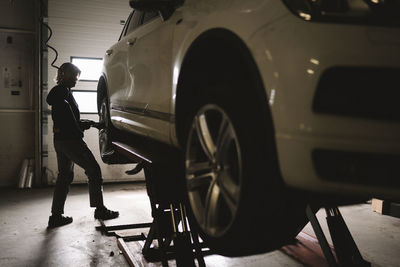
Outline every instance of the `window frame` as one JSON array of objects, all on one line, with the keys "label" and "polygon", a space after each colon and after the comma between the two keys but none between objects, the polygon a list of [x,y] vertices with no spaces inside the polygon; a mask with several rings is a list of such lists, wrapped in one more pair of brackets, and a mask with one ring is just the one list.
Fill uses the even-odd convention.
[{"label": "window frame", "polygon": [[[129,21],[129,23],[126,28],[124,33],[124,37],[135,31],[137,29],[142,25],[143,17],[145,12],[137,10],[134,10],[132,13],[132,15]],[[139,15],[138,22],[135,28],[134,28],[128,32],[128,30],[131,24],[132,20],[137,12],[139,12]]]},{"label": "window frame", "polygon": [[[158,11],[145,11],[147,12],[143,12],[143,15],[141,20],[141,24],[140,26],[144,25],[151,22],[152,21],[159,17],[160,17],[160,15]],[[150,18],[145,21],[145,18],[146,14],[150,13],[154,13],[152,12],[156,13],[156,15]]]},{"label": "window frame", "polygon": [[[119,41],[129,34],[130,33],[134,31],[138,28],[145,24],[146,24],[154,20],[160,16],[159,12],[156,12],[156,15],[152,17],[146,21],[144,21],[146,13],[151,13],[151,12],[148,11],[146,12],[145,11],[133,10],[129,15],[127,20],[122,30],[118,40]],[[140,16],[139,21],[136,27],[128,33],[128,30],[133,17],[136,12],[140,12]]]},{"label": "window frame", "polygon": [[125,34],[129,24],[130,24],[131,17],[134,15],[132,14],[136,11],[132,11],[132,13],[131,11],[126,21],[119,37],[118,41],[119,41],[127,34]]}]

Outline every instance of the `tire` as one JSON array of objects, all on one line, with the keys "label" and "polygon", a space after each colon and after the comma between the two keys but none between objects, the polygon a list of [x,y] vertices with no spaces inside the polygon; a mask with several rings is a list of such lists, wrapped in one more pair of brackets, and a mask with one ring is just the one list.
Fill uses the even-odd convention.
[{"label": "tire", "polygon": [[274,250],[292,241],[307,222],[305,211],[305,201],[285,187],[280,176],[271,118],[267,108],[258,104],[263,102],[258,100],[254,97],[240,95],[239,91],[224,85],[220,85],[207,90],[202,90],[202,96],[198,98],[194,109],[190,112],[192,119],[186,135],[185,146],[185,177],[188,196],[191,209],[202,238],[213,251],[219,254],[229,256],[238,256],[255,254]]},{"label": "tire", "polygon": [[99,130],[99,142],[100,154],[103,161],[103,162],[108,163],[110,159],[110,157],[114,152],[112,145],[110,125],[110,119],[108,107],[107,98],[103,97],[100,104],[99,113],[99,122],[104,124],[104,128]]},{"label": "tire", "polygon": [[99,119],[99,123],[104,123],[104,128],[99,130],[99,145],[101,158],[104,163],[109,164],[119,164],[132,163],[132,161],[116,152],[113,147],[112,141],[116,141],[119,139],[117,135],[117,129],[114,128],[111,122],[109,110],[108,97],[104,94],[101,98],[98,106],[99,110],[98,109]]}]

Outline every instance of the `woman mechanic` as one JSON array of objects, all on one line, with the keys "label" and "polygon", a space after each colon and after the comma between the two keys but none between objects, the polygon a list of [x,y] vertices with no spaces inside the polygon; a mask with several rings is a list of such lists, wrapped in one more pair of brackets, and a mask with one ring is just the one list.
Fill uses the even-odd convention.
[{"label": "woman mechanic", "polygon": [[54,145],[57,157],[58,170],[58,174],[53,197],[51,212],[48,223],[48,227],[52,228],[68,224],[73,221],[72,217],[63,216],[64,210],[64,206],[69,189],[69,187],[73,180],[74,174],[73,170],[74,163],[83,168],[88,178],[90,206],[95,208],[94,217],[103,220],[115,218],[119,216],[119,212],[110,210],[105,207],[103,202],[102,181],[103,181],[100,167],[92,153],[86,144],[83,140],[83,131],[95,126],[95,122],[88,120],[81,120],[78,106],[72,94],[71,90],[75,85],[81,73],[80,69],[71,63],[63,63],[58,70],[56,81],[57,85],[51,89],[47,97],[47,102],[52,108],[53,129],[54,137]]}]

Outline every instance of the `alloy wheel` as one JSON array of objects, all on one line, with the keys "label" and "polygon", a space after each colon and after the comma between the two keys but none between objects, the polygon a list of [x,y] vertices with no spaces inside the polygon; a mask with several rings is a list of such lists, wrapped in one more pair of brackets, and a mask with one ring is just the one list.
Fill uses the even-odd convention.
[{"label": "alloy wheel", "polygon": [[111,143],[109,133],[110,132],[109,127],[109,118],[107,102],[104,98],[100,105],[99,116],[99,123],[104,123],[104,128],[99,130],[99,144],[101,156],[104,157],[110,156],[115,152],[113,151]]},{"label": "alloy wheel", "polygon": [[224,234],[230,227],[234,221],[239,206],[242,174],[242,164],[239,141],[232,122],[225,111],[217,105],[209,104],[201,108],[194,118],[188,137],[186,149],[186,178],[188,194],[192,209],[197,221],[204,232],[213,237],[218,237]]}]

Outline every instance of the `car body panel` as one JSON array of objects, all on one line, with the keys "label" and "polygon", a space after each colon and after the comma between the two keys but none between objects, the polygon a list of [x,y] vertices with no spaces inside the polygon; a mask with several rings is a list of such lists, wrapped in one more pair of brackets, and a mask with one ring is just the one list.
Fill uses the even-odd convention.
[{"label": "car body panel", "polygon": [[[253,0],[249,1],[229,0],[187,0],[165,22],[158,18],[121,39],[113,48],[123,47],[120,52],[113,55],[105,63],[109,68],[104,72],[109,82],[111,108],[115,105],[124,105],[124,110],[111,110],[112,121],[115,126],[128,132],[137,133],[174,146],[179,148],[179,141],[177,137],[175,117],[179,76],[187,52],[195,41],[203,34],[212,29],[224,29],[236,36],[248,47],[261,76],[273,120],[280,168],[283,179],[287,185],[297,188],[319,192],[370,195],[374,194],[392,197],[400,197],[400,190],[394,187],[372,186],[348,183],[344,184],[322,180],[315,172],[311,156],[313,149],[318,148],[375,153],[400,154],[400,123],[394,122],[314,113],[311,106],[320,75],[328,68],[338,66],[347,66],[400,67],[400,28],[392,28],[358,25],[309,22],[294,16],[281,1],[271,0]],[[130,52],[123,44],[132,35],[137,39]],[[122,64],[128,64],[129,72],[122,70]],[[243,87],[243,93],[248,92]]]}]

